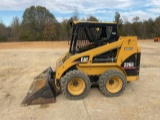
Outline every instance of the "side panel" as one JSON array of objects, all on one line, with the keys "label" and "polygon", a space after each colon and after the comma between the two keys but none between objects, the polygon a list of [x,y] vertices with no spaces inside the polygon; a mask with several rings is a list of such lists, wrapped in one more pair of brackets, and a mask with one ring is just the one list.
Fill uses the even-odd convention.
[{"label": "side panel", "polygon": [[125,73],[126,71],[127,76],[135,76],[139,75],[139,63],[138,59],[140,56],[141,55],[136,53],[134,54],[133,54],[124,61],[121,65],[122,69],[124,69]]},{"label": "side panel", "polygon": [[117,63],[110,63],[106,64],[108,63],[102,63],[104,64],[99,64],[85,65],[82,64],[76,65],[77,69],[82,71],[88,75],[100,75],[106,71],[110,69],[115,69],[119,70],[123,72],[124,71],[115,64]]},{"label": "side panel", "polygon": [[[65,62],[60,64],[59,67],[56,67],[56,79],[58,79],[59,80],[64,73],[70,68],[73,66],[78,65],[82,65],[85,69],[88,68],[84,66],[94,67],[92,66],[96,65],[92,63],[93,57],[97,55],[101,54],[107,51],[111,50],[115,48],[118,48],[122,46],[123,40],[118,40],[118,41],[108,44],[104,45],[100,47],[95,48],[81,53],[70,56]],[[81,62],[82,58],[87,58],[85,57],[88,56],[88,60],[85,62]],[[104,66],[102,65],[107,65],[106,63],[104,63],[100,65]],[[82,59],[84,60],[86,59]]]},{"label": "side panel", "polygon": [[127,76],[127,80],[130,81],[138,80],[139,79],[140,65],[141,51],[140,47],[138,45],[137,50],[137,52],[131,55],[125,60],[123,62],[121,65],[121,68],[126,72]]}]

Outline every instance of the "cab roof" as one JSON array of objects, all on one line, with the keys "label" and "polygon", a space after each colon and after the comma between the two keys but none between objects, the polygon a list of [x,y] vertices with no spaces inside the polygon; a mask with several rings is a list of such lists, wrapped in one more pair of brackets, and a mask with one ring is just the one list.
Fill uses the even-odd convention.
[{"label": "cab roof", "polygon": [[115,24],[116,25],[118,23],[114,22],[103,22],[91,21],[74,21],[71,23],[75,24],[75,25],[80,23],[81,24],[89,24],[87,23],[91,24],[89,23],[93,24],[91,23],[98,24]]}]

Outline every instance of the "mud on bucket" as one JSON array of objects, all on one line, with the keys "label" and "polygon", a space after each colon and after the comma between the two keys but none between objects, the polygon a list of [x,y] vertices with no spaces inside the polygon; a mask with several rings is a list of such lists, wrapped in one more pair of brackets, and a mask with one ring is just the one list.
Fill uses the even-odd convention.
[{"label": "mud on bucket", "polygon": [[58,95],[58,92],[55,86],[54,77],[55,79],[55,71],[54,73],[51,67],[48,68],[36,77],[35,77],[33,82],[30,87],[28,92],[23,100],[21,104],[23,106],[39,104],[43,104],[52,103],[56,102],[56,95]]}]

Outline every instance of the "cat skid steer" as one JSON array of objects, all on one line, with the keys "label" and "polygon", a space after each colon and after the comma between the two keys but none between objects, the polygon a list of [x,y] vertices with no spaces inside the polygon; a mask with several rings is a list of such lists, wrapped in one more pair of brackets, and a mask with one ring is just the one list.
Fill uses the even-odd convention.
[{"label": "cat skid steer", "polygon": [[86,97],[89,93],[90,89],[93,84],[97,84],[101,93],[109,97],[119,96],[124,91],[128,81],[134,81],[139,79],[140,61],[141,50],[137,43],[137,36],[119,36],[117,32],[117,24],[115,23],[86,22],[74,21],[71,24],[72,32],[72,36],[70,42],[70,46],[69,51],[59,58],[56,63],[56,67],[54,72],[51,67],[47,69],[35,78],[26,96],[22,102],[22,105],[44,104],[48,103],[52,103],[56,101],[56,96],[61,93],[62,93],[68,98],[73,100],[82,99]]}]

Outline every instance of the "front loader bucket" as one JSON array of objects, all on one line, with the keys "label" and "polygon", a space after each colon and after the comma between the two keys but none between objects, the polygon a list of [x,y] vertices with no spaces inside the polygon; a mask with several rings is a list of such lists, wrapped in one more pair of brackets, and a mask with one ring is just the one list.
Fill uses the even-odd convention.
[{"label": "front loader bucket", "polygon": [[59,93],[59,92],[55,85],[55,71],[54,73],[51,67],[49,67],[49,68],[42,72],[41,74],[34,78],[34,80],[30,87],[28,92],[23,100],[21,104],[23,106],[38,104],[41,104],[52,103],[56,102],[56,97]]}]

